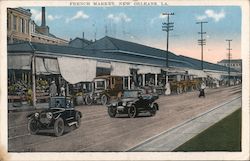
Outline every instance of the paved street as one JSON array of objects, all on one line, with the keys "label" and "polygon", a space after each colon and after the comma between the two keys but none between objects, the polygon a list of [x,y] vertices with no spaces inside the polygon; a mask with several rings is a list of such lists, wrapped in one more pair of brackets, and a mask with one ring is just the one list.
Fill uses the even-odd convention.
[{"label": "paved street", "polygon": [[27,130],[27,122],[26,115],[31,112],[13,112],[8,114],[8,138],[9,152],[34,151],[45,152],[49,151],[53,152],[54,151],[126,151],[148,139],[165,131],[172,128],[181,123],[189,119],[207,111],[221,104],[237,97],[241,96],[241,86],[234,86],[230,87],[223,87],[216,89],[206,89],[206,98],[198,98],[198,91],[185,93],[180,95],[162,96],[157,100],[160,109],[154,117],[149,117],[146,113],[136,118],[128,118],[125,114],[117,118],[110,118],[107,113],[107,108],[99,105],[91,106],[84,106],[86,105],[75,107],[83,113],[82,123],[80,128],[75,130],[73,129],[67,129],[67,132],[62,136],[58,137],[54,137],[53,134],[48,131],[41,132],[37,135],[30,135]]}]

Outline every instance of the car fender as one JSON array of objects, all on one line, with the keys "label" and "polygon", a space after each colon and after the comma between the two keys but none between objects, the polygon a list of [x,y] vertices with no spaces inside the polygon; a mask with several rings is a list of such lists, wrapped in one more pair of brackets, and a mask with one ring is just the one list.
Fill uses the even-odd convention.
[{"label": "car fender", "polygon": [[61,116],[61,113],[58,114],[58,115],[53,118],[56,120]]},{"label": "car fender", "polygon": [[155,105],[157,109],[158,111],[159,109],[159,105],[158,104],[154,102],[153,105]]}]

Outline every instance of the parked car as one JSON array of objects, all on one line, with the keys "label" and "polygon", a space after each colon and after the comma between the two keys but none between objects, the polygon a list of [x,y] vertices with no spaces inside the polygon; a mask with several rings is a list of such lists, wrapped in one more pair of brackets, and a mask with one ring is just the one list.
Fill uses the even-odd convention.
[{"label": "parked car", "polygon": [[49,107],[48,109],[33,113],[27,116],[28,118],[28,130],[31,134],[35,134],[39,132],[39,130],[49,129],[53,129],[54,131],[55,136],[61,136],[64,132],[65,126],[71,126],[75,125],[76,129],[80,126],[81,122],[81,118],[82,116],[81,112],[74,109],[73,100],[68,97],[56,96],[50,98]]},{"label": "parked car", "polygon": [[118,114],[129,114],[127,115],[131,118],[137,117],[139,113],[142,113],[149,112],[151,116],[154,116],[155,115],[157,110],[159,110],[159,108],[158,104],[154,101],[158,99],[158,95],[156,94],[141,94],[143,93],[139,90],[127,90],[123,92],[122,98],[117,101],[115,101],[111,103],[107,106],[108,108],[108,113],[110,117],[114,117]]},{"label": "parked car", "polygon": [[118,98],[120,93],[122,93],[123,89],[123,81],[122,77],[116,76],[111,76],[107,75],[109,76],[100,76],[95,78],[93,82],[93,91],[85,96],[85,101],[87,105],[90,105],[94,103],[100,103],[104,105],[108,104],[111,99],[116,99]]}]

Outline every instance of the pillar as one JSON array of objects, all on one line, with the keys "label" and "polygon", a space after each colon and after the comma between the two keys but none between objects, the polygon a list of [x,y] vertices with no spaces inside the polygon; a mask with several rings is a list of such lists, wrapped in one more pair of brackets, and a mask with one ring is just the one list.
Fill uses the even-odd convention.
[{"label": "pillar", "polygon": [[130,77],[130,76],[128,76],[128,90],[132,89],[131,88]]},{"label": "pillar", "polygon": [[157,84],[158,82],[158,76],[159,75],[155,74],[155,86],[159,85]]},{"label": "pillar", "polygon": [[33,106],[36,107],[36,79],[35,66],[36,68],[35,63],[35,57],[33,54],[32,59],[32,94]]},{"label": "pillar", "polygon": [[142,86],[145,86],[145,74],[142,74]]}]

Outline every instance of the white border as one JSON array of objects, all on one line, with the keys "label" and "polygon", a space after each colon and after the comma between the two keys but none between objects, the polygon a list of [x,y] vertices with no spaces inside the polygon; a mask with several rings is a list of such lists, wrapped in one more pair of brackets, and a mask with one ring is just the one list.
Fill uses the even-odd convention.
[{"label": "white border", "polygon": [[[242,105],[243,103],[242,114],[242,136],[242,152],[170,152],[132,152],[102,153],[98,152],[88,153],[83,152],[81,153],[35,153],[37,152],[29,153],[7,153],[7,159],[24,161],[31,160],[47,161],[48,160],[76,160],[74,161],[83,160],[249,160],[249,110],[249,70],[250,68],[249,63],[250,59],[249,54],[249,21],[250,23],[249,14],[249,0],[221,0],[215,1],[203,0],[201,1],[197,0],[189,1],[185,0],[181,1],[174,0],[164,1],[171,6],[190,6],[188,5],[197,6],[207,5],[214,6],[224,5],[222,6],[236,5],[241,6],[242,12],[242,22],[241,49],[243,64]],[[7,64],[7,46],[6,42],[7,38],[7,30],[6,19],[7,7],[30,6],[70,6],[70,1],[0,1],[0,27],[0,40],[1,44],[0,53],[0,92],[0,140],[1,150],[6,152],[7,148],[7,109]],[[141,2],[141,1],[131,1],[126,0],[122,2]],[[119,1],[113,1],[117,6],[119,5]],[[3,154],[2,151],[0,154],[0,159]],[[149,1],[151,2],[162,2],[160,1]],[[73,1],[77,3],[82,1]],[[95,2],[103,2],[104,0]],[[87,2],[93,2],[92,0]],[[142,1],[147,3],[148,1]]]}]

